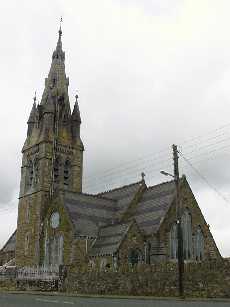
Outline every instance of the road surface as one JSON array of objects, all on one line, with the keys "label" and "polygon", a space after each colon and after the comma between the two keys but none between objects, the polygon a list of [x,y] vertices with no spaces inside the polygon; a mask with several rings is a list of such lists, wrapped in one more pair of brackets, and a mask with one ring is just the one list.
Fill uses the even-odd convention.
[{"label": "road surface", "polygon": [[0,307],[59,307],[63,306],[66,307],[70,306],[83,307],[134,307],[180,307],[184,306],[189,307],[230,307],[230,302],[206,301],[199,302],[197,301],[187,301],[165,300],[161,300],[127,299],[93,298],[74,297],[64,296],[50,296],[23,294],[12,294],[0,293]]}]

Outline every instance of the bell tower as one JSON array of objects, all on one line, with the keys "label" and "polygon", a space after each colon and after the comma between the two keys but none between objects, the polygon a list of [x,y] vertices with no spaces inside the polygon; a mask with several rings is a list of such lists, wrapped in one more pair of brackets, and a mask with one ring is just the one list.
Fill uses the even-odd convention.
[{"label": "bell tower", "polygon": [[16,266],[37,265],[40,263],[40,236],[43,224],[43,219],[44,213],[54,197],[67,191],[76,192],[82,192],[82,181],[83,155],[84,147],[80,137],[80,130],[81,120],[78,102],[78,96],[76,96],[75,104],[72,113],[71,111],[68,92],[69,80],[66,76],[65,71],[65,54],[62,48],[62,31],[60,26],[58,40],[56,48],[53,53],[50,70],[48,76],[45,80],[45,86],[41,101],[38,105],[35,96],[31,112],[28,120],[27,137],[22,150],[22,160],[20,190],[18,212],[18,219],[16,245]]}]

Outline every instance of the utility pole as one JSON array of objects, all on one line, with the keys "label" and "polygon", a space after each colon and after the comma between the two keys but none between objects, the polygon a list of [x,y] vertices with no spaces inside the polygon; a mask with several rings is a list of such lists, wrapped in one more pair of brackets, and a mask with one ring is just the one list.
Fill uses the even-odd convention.
[{"label": "utility pole", "polygon": [[183,281],[184,269],[184,265],[183,244],[183,238],[181,220],[181,205],[179,189],[179,175],[178,156],[178,152],[177,147],[178,146],[174,145],[172,146],[173,150],[174,171],[174,178],[176,189],[176,208],[177,228],[177,242],[178,246],[177,250],[178,264],[178,273],[179,289],[179,293],[180,297],[184,298],[184,286]]}]

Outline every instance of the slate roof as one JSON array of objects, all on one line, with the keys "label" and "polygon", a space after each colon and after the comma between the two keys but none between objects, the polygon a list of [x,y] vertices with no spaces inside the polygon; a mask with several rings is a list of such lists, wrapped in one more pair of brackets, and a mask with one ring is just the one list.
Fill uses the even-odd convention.
[{"label": "slate roof", "polygon": [[1,252],[11,252],[15,251],[16,239],[16,229],[15,231],[8,240],[1,250]]},{"label": "slate roof", "polygon": [[64,200],[64,204],[68,212],[72,222],[75,228],[76,235],[81,236],[98,237],[99,227],[118,222],[117,221],[114,213],[116,209],[115,202],[111,199],[107,199],[81,193],[67,193]]},{"label": "slate roof", "polygon": [[[95,195],[90,195],[82,193],[74,193],[66,192],[64,199],[64,204],[75,230],[75,235],[96,238],[92,251],[92,255],[100,254],[110,254],[117,249],[123,237],[129,229],[130,221],[135,220],[141,232],[145,235],[156,233],[175,196],[175,186],[174,181],[167,182],[146,188],[141,197],[138,204],[132,212],[131,216],[128,214],[129,220],[124,221],[121,225],[120,218],[129,208],[130,203],[143,185],[142,180],[135,183]],[[14,251],[16,238],[16,230],[3,248],[2,252]]]},{"label": "slate roof", "polygon": [[101,256],[114,254],[119,248],[119,247],[128,231],[132,223],[131,222],[129,223],[119,224],[107,226],[100,229],[98,237],[95,242],[89,254],[91,256]]},{"label": "slate roof", "polygon": [[142,181],[140,181],[135,183],[118,188],[102,193],[98,194],[99,197],[102,197],[111,199],[116,200],[116,209],[115,207],[116,214],[118,218],[125,213],[125,212],[128,208],[131,202],[140,188],[142,184]]},{"label": "slate roof", "polygon": [[[121,242],[129,228],[131,221],[135,220],[140,230],[143,234],[148,235],[155,233],[158,229],[175,196],[175,185],[174,181],[167,182],[146,188],[141,198],[129,220],[125,221],[121,224],[119,218],[127,211],[132,200],[143,185],[142,181],[136,183],[95,195],[91,195],[80,193],[68,193],[65,197],[64,203],[75,228],[75,234],[78,236],[87,236],[97,238],[90,252],[91,256],[112,254],[116,252]],[[156,245],[157,250],[162,248]]]},{"label": "slate roof", "polygon": [[157,231],[175,196],[175,185],[174,181],[170,181],[153,186],[147,188],[142,197],[137,207],[137,209],[133,216],[142,232],[148,235],[157,232]]}]

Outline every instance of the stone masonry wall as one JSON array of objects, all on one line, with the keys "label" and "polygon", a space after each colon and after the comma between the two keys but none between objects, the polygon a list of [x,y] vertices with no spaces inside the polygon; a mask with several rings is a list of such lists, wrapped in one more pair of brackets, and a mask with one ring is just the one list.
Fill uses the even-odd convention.
[{"label": "stone masonry wall", "polygon": [[[68,272],[68,276],[65,282],[63,289],[68,292],[72,292],[80,294],[113,295],[125,295],[173,297],[178,295],[178,279],[177,266],[174,264],[164,264],[162,265],[152,265],[150,266],[142,265],[135,268],[128,268],[114,272],[103,272],[97,271],[81,273],[74,273]],[[218,298],[230,298],[230,264],[225,262],[226,263],[214,263],[192,264],[187,265],[184,276],[184,280],[185,296],[189,297]]]}]

